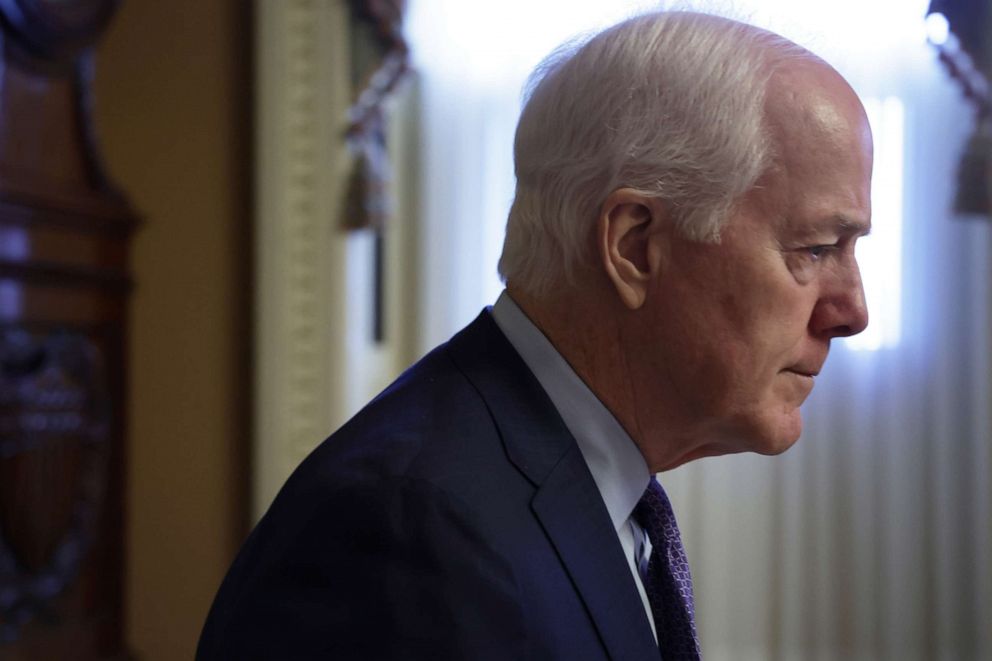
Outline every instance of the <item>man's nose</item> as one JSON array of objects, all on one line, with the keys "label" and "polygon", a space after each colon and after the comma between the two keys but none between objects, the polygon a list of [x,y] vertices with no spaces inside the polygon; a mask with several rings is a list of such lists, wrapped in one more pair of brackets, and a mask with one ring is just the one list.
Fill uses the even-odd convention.
[{"label": "man's nose", "polygon": [[816,335],[828,338],[853,336],[861,332],[867,327],[869,318],[860,271],[856,261],[852,259],[847,267],[831,282],[827,283],[815,308],[810,323],[811,331]]}]

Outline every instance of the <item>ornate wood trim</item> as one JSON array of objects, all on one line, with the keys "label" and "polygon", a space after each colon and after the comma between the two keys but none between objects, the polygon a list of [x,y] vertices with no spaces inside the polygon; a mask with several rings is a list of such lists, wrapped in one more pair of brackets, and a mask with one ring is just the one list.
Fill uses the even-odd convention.
[{"label": "ornate wood trim", "polygon": [[51,601],[66,590],[77,578],[81,563],[94,542],[101,513],[105,506],[111,438],[111,408],[101,350],[82,334],[58,332],[39,335],[17,327],[0,330],[0,462],[0,477],[14,478],[28,461],[38,466],[31,474],[43,474],[53,479],[72,479],[75,487],[59,491],[52,484],[20,482],[0,485],[0,546],[0,581],[6,586],[0,602],[0,642],[16,641],[19,627],[39,617],[50,617]]},{"label": "ornate wood trim", "polygon": [[[256,0],[256,194],[255,417],[253,447],[253,516],[257,519],[302,458],[419,355],[419,238],[413,178],[403,178],[390,184],[397,203],[398,219],[381,230],[386,247],[385,342],[376,342],[373,332],[373,231],[346,231],[341,221],[348,182],[355,161],[345,139],[353,93],[349,53],[349,0]],[[399,93],[389,102],[400,110],[388,116],[394,136],[390,154],[399,171],[415,171],[415,116],[412,97]]]},{"label": "ornate wood trim", "polygon": [[101,167],[91,120],[92,49],[116,5],[116,0],[0,0],[0,107],[0,387],[0,658],[116,658],[126,654],[123,631],[125,411],[128,268],[128,237],[138,222],[126,199],[108,181]]},{"label": "ornate wood trim", "polygon": [[333,233],[349,158],[343,139],[349,96],[346,40],[347,6],[336,0],[288,0],[276,3],[258,0],[257,8],[257,197],[255,202],[257,255],[256,348],[256,408],[253,505],[254,517],[260,516],[295,465],[329,432],[333,422],[341,418],[341,397],[336,397],[330,366],[342,363],[344,318],[332,314],[332,302],[343,298],[345,239]]}]

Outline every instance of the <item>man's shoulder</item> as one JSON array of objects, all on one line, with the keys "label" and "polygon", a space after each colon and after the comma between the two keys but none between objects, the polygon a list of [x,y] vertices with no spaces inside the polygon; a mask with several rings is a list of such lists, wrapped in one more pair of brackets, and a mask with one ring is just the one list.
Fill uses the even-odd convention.
[{"label": "man's shoulder", "polygon": [[330,479],[322,479],[314,455],[294,474],[242,549],[221,588],[204,629],[199,658],[244,658],[242,650],[268,658],[458,658],[462,649],[473,649],[472,658],[504,658],[499,650],[512,650],[515,658],[524,639],[519,590],[511,559],[505,557],[492,530],[493,516],[479,516],[479,510],[465,502],[465,490],[441,485],[438,475],[418,476],[409,473],[392,475],[382,468],[384,452],[368,455],[376,467],[328,469]]},{"label": "man's shoulder", "polygon": [[418,465],[429,459],[443,463],[448,456],[465,458],[461,453],[451,453],[450,443],[457,442],[479,444],[479,439],[495,433],[491,412],[469,374],[459,364],[456,338],[436,348],[409,368],[325,441],[313,455],[318,462],[330,461],[339,469],[360,473],[373,472],[388,476],[396,476],[418,471]]},{"label": "man's shoulder", "polygon": [[[290,639],[309,651],[335,644],[351,650],[382,650],[400,644],[410,658],[521,658],[525,644],[562,652],[537,658],[572,657],[595,642],[595,631],[533,503],[541,481],[566,456],[579,457],[577,449],[539,385],[492,320],[486,315],[414,365],[320,446],[295,471],[245,545],[220,590],[203,635],[203,658],[214,658],[212,650]],[[430,644],[423,654],[411,654],[408,624]],[[577,475],[569,485],[595,494],[592,477]],[[531,641],[524,622],[541,621],[539,638]],[[384,658],[389,655],[363,652],[352,658]],[[611,530],[604,510],[601,530]]]},{"label": "man's shoulder", "polygon": [[[496,417],[514,417],[513,406],[505,403],[514,398],[515,379],[526,378],[525,368],[488,314],[484,312],[476,321],[418,361],[322,443],[301,463],[282,491],[309,498],[348,485],[372,484],[401,479],[421,480],[455,492],[488,483],[487,474],[511,470]],[[484,392],[487,388],[506,394],[497,413]],[[515,357],[519,364],[506,366]]]}]

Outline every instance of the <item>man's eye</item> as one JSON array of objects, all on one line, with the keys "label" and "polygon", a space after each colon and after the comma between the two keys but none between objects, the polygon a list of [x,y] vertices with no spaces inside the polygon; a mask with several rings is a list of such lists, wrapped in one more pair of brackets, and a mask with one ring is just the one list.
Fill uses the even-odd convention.
[{"label": "man's eye", "polygon": [[805,249],[814,260],[818,260],[828,252],[836,246],[830,245],[819,245],[815,246],[811,246]]}]

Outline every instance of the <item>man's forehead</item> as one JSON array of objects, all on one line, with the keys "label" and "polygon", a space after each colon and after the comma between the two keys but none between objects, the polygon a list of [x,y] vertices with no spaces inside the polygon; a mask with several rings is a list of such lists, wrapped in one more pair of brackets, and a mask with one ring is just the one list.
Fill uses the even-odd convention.
[{"label": "man's forehead", "polygon": [[[860,100],[843,77],[822,60],[797,60],[782,66],[771,79],[765,109],[769,125],[782,148],[778,156],[788,162],[800,160],[815,164],[815,159],[809,158],[809,146],[815,144],[818,149],[834,146],[843,149],[848,147],[849,139],[866,118]],[[870,140],[870,134],[864,135],[865,131],[857,130],[858,140]]]}]

